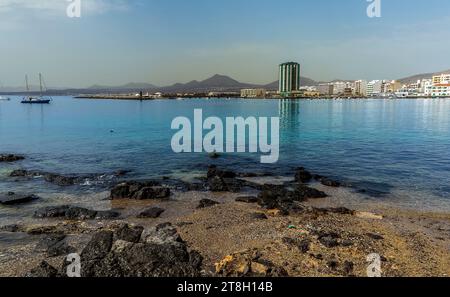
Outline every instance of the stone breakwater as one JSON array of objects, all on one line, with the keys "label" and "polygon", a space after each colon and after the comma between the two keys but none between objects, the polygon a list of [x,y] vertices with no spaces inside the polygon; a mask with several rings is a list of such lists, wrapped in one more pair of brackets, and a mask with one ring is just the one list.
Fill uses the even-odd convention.
[{"label": "stone breakwater", "polygon": [[[376,253],[381,256],[383,276],[450,276],[450,261],[447,256],[450,245],[450,214],[428,214],[387,209],[380,213],[369,210],[363,211],[330,205],[314,206],[321,201],[334,201],[327,192],[344,186],[339,182],[310,172],[303,168],[295,168],[290,179],[281,183],[260,182],[260,178],[270,179],[270,174],[246,173],[235,172],[211,165],[204,176],[190,182],[163,177],[157,180],[126,180],[125,171],[116,174],[109,193],[110,210],[97,210],[71,205],[58,205],[37,208],[43,197],[36,197],[31,193],[8,193],[1,197],[7,204],[1,207],[19,207],[31,203],[37,207],[32,218],[20,223],[0,227],[0,242],[0,272],[1,276],[66,277],[66,256],[71,253],[79,253],[82,265],[81,275],[86,277],[175,276],[366,276],[367,254]],[[93,175],[70,176],[22,170],[13,172],[10,178],[22,179],[39,176],[47,182],[63,187],[71,186],[88,178],[97,178]]]}]

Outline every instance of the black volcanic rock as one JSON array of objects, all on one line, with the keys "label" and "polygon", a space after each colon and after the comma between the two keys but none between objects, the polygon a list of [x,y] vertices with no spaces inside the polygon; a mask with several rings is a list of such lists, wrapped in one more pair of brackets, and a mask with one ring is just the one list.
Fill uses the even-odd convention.
[{"label": "black volcanic rock", "polygon": [[161,208],[155,207],[151,207],[153,208],[149,208],[140,213],[137,217],[140,218],[158,218],[165,210]]},{"label": "black volcanic rock", "polygon": [[295,177],[295,181],[303,183],[306,183],[311,181],[313,177],[312,174],[303,168],[299,168],[296,172]]},{"label": "black volcanic rock", "polygon": [[[63,187],[76,185],[85,183],[86,181],[101,182],[109,181],[110,182],[115,178],[120,177],[128,173],[130,171],[123,170],[119,171],[109,174],[101,174],[69,175],[65,175],[40,171],[29,170],[19,169],[14,171],[10,173],[10,177],[25,178],[34,178],[41,177],[47,182],[58,185]],[[105,176],[112,177],[108,180],[107,178],[105,181]]]},{"label": "black volcanic rock", "polygon": [[34,216],[36,218],[62,218],[70,220],[91,220],[95,219],[100,220],[107,220],[116,218],[120,216],[119,212],[111,211],[100,211],[90,210],[85,208],[73,206],[65,205],[60,206],[51,206],[42,208],[35,211]]},{"label": "black volcanic rock", "polygon": [[137,200],[158,199],[164,199],[170,197],[170,189],[166,187],[161,186],[159,182],[153,181],[142,182],[130,181],[132,182],[127,182],[116,185],[111,191],[110,198],[114,200],[115,199],[133,199]]},{"label": "black volcanic rock", "polygon": [[117,240],[121,240],[134,243],[138,243],[144,230],[144,228],[140,226],[131,226],[127,224],[122,225],[119,229],[115,231],[114,235],[114,239]]},{"label": "black volcanic rock", "polygon": [[0,194],[0,204],[5,205],[16,205],[23,204],[35,201],[40,199],[40,197],[33,194],[17,194],[13,192],[10,192],[6,194]]},{"label": "black volcanic rock", "polygon": [[42,261],[38,266],[25,275],[25,277],[36,278],[53,278],[58,277],[60,276],[57,269],[52,266],[45,261]]},{"label": "black volcanic rock", "polygon": [[329,187],[340,187],[341,185],[342,184],[338,182],[327,178],[321,178],[320,180],[321,184],[322,184]]},{"label": "black volcanic rock", "polygon": [[5,162],[14,162],[22,160],[26,159],[25,158],[25,157],[17,155],[10,154],[4,155],[6,154],[0,154],[0,163]]},{"label": "black volcanic rock", "polygon": [[[83,264],[81,273],[83,277],[191,277],[200,276],[203,258],[197,251],[189,251],[185,242],[181,239],[176,230],[170,223],[159,225],[150,229],[139,242],[136,236],[132,236],[130,241],[125,240],[128,236],[114,239],[113,233],[108,231],[102,231],[94,235],[91,240],[81,254],[81,259]],[[140,233],[141,227],[138,227],[137,233]]]},{"label": "black volcanic rock", "polygon": [[199,202],[199,206],[198,204],[197,209],[200,209],[214,206],[219,204],[221,204],[217,202],[209,199],[203,199]]}]

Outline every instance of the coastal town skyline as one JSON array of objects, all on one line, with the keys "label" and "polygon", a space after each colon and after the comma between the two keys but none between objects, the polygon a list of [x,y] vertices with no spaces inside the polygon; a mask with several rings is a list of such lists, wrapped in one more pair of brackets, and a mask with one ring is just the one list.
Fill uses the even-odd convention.
[{"label": "coastal town skyline", "polygon": [[[367,1],[353,0],[343,3],[331,3],[327,1],[285,1],[285,5],[280,7],[275,1],[228,1],[214,4],[203,1],[188,3],[181,1],[114,1],[84,0],[81,19],[70,19],[65,15],[66,1],[55,0],[35,1],[2,1],[0,8],[0,32],[8,43],[0,49],[0,82],[5,86],[22,86],[25,74],[43,73],[52,88],[83,88],[95,85],[115,86],[132,82],[146,82],[161,86],[210,77],[217,73],[226,74],[241,82],[264,84],[275,81],[278,76],[273,66],[289,60],[301,62],[303,75],[318,81],[372,79],[386,78],[397,79],[419,73],[442,71],[450,67],[445,64],[450,37],[447,29],[450,22],[447,13],[450,3],[440,0],[412,5],[407,0],[383,1],[382,17],[371,19],[366,15]],[[47,44],[46,49],[26,46],[30,44]],[[325,17],[326,24],[320,21]]]}]

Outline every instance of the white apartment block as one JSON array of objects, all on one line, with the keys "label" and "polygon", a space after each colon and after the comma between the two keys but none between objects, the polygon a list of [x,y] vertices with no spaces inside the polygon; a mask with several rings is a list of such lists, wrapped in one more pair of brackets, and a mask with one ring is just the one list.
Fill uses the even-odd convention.
[{"label": "white apartment block", "polygon": [[367,81],[363,80],[357,80],[359,81],[355,81],[354,86],[354,91],[355,95],[363,96],[367,96],[367,89],[368,85]]},{"label": "white apartment block", "polygon": [[441,84],[450,83],[450,74],[440,74],[442,75],[433,76],[432,80],[433,82],[433,84]]},{"label": "white apartment block", "polygon": [[370,81],[367,86],[367,95],[370,96],[378,95],[382,93],[382,86],[383,82],[380,80],[372,80],[374,81]]}]

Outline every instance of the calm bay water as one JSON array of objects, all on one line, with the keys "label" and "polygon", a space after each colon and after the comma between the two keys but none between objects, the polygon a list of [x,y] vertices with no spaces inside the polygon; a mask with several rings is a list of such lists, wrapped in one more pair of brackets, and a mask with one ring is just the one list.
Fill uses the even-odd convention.
[{"label": "calm bay water", "polygon": [[27,161],[10,165],[0,164],[0,192],[19,190],[58,193],[61,188],[43,183],[19,183],[11,181],[8,175],[11,170],[21,168],[34,169],[65,174],[112,172],[119,169],[132,170],[131,178],[148,178],[164,175],[173,175],[204,171],[211,161],[206,154],[174,154],[170,145],[174,131],[170,129],[171,121],[178,116],[193,117],[194,108],[203,108],[204,117],[215,116],[223,118],[230,116],[279,116],[281,121],[280,134],[280,161],[273,165],[260,165],[259,160],[260,155],[246,154],[225,155],[215,162],[240,171],[272,171],[283,175],[302,165],[315,173],[333,177],[385,195],[375,199],[386,199],[450,210],[450,100],[316,100],[312,101],[240,100],[164,100],[147,102],[98,100],[80,100],[69,97],[56,97],[50,106],[21,105],[18,98],[12,97],[11,101],[0,102],[0,153],[9,152],[27,155]]}]

